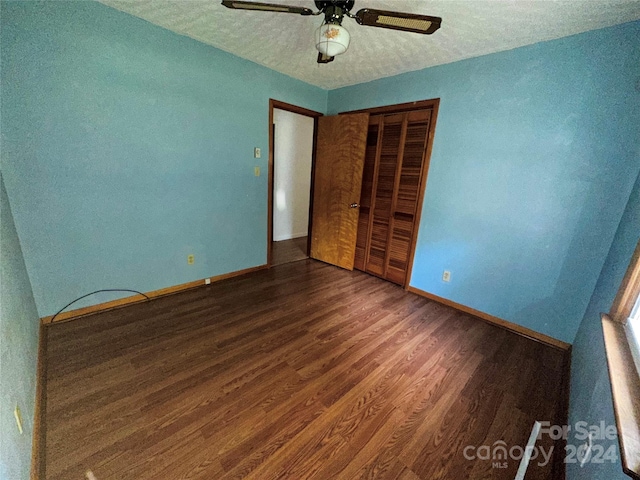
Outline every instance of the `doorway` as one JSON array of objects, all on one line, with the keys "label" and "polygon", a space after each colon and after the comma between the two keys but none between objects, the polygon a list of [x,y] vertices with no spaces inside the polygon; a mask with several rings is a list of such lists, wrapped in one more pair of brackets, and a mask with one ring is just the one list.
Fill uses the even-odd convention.
[{"label": "doorway", "polygon": [[269,180],[268,265],[273,266],[309,258],[309,243],[310,219],[313,185],[312,179],[315,150],[316,120],[322,114],[274,100],[270,100],[269,112],[271,129],[269,143]]},{"label": "doorway", "polygon": [[[274,198],[282,195],[274,189],[274,147],[275,141],[274,110],[282,110],[313,118],[314,126],[309,197],[302,205],[308,205],[307,243],[305,251],[293,245],[303,258],[309,257],[349,269],[357,268],[408,288],[410,281],[433,141],[439,104],[439,98],[340,113],[336,116],[324,117],[319,113],[270,99],[269,120],[270,129],[269,146],[268,266],[274,265]],[[356,193],[341,187],[344,183],[354,186],[356,180],[345,182],[345,173],[326,162],[342,147],[346,149],[343,157],[352,159],[360,155],[354,145],[346,145],[356,137],[362,132],[365,140],[362,146],[364,162]],[[352,126],[328,134],[329,142],[321,141],[334,118],[349,116],[353,117],[364,114],[370,118],[361,131]],[[355,209],[358,213],[354,228],[349,230],[352,235],[344,235],[341,229],[345,223],[343,216],[335,213],[346,209]],[[348,246],[351,252],[348,265],[333,261],[325,253],[346,251]],[[342,130],[351,132],[342,143],[338,141]],[[320,155],[317,151],[327,147],[327,143],[330,155]],[[330,201],[336,196],[341,198],[337,208]],[[304,237],[297,237],[299,244],[304,244]],[[313,230],[314,249],[310,248]],[[326,212],[328,217],[316,214]],[[333,220],[337,216],[338,228]]]}]

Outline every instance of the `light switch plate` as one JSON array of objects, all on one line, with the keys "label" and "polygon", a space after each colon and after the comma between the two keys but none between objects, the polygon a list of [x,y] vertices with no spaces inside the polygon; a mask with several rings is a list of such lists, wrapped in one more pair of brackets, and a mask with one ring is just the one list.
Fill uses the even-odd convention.
[{"label": "light switch plate", "polygon": [[255,147],[254,150],[254,158],[261,158],[261,149],[259,147]]}]

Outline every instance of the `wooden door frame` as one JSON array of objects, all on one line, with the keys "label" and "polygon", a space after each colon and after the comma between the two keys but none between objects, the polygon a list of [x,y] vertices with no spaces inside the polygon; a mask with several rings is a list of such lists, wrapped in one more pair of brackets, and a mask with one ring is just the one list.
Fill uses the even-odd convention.
[{"label": "wooden door frame", "polygon": [[309,212],[307,251],[308,256],[310,246],[313,199],[313,194],[315,167],[317,132],[317,118],[324,115],[318,112],[270,98],[269,101],[269,148],[268,171],[268,190],[267,257],[267,267],[271,268],[272,256],[273,230],[273,198],[274,176],[274,134],[273,111],[275,109],[283,110],[313,118],[314,122],[310,185]]},{"label": "wooden door frame", "polygon": [[415,220],[416,228],[411,243],[410,247],[406,277],[403,287],[405,290],[409,289],[413,266],[418,235],[419,231],[424,198],[435,132],[440,101],[440,98],[431,99],[404,103],[400,104],[377,107],[341,112],[338,114],[368,113],[371,115],[402,113],[417,110],[421,110],[432,109],[432,116],[429,127],[427,142],[427,147],[424,154],[423,161],[423,169],[420,181],[418,193],[418,200],[416,209]]}]

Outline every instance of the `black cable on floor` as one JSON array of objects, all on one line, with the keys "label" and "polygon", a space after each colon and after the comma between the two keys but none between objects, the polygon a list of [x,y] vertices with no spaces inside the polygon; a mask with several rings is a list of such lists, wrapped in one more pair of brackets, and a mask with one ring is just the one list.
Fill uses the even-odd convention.
[{"label": "black cable on floor", "polygon": [[53,316],[49,322],[53,322],[55,318],[67,308],[76,302],[91,295],[102,292],[129,292],[136,293],[143,296],[148,300],[150,300],[150,297],[143,293],[136,290],[128,289],[100,289],[77,298],[71,302],[66,305],[55,314]]}]

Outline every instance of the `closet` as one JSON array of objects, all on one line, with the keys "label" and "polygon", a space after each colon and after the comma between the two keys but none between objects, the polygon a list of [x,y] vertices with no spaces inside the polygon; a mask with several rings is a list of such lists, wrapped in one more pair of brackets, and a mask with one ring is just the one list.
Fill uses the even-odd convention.
[{"label": "closet", "polygon": [[405,285],[412,261],[415,239],[417,232],[422,198],[428,165],[428,152],[433,132],[431,122],[435,120],[434,108],[429,108],[395,113],[371,114],[369,118],[357,230],[354,268],[358,269],[401,285]]}]

